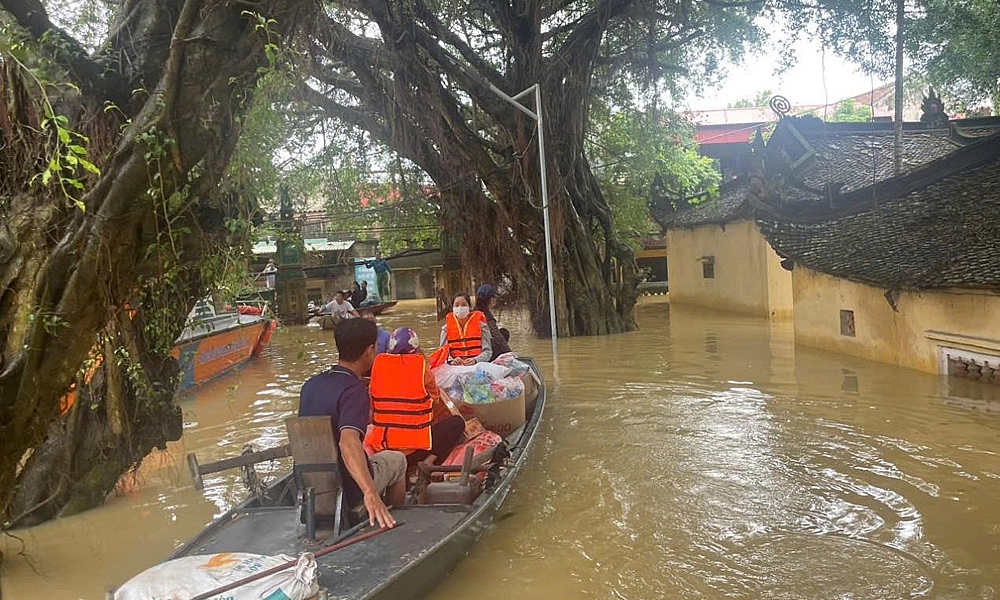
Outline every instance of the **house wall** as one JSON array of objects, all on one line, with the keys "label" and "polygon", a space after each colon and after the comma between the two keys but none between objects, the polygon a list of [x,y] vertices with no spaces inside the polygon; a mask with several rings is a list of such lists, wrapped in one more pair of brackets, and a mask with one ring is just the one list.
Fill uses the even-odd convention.
[{"label": "house wall", "polygon": [[[337,291],[345,291],[350,289],[354,281],[353,277],[346,275],[339,275],[334,279],[314,278],[307,278],[305,283],[306,295],[309,300],[315,302],[324,304],[332,300]],[[316,300],[317,295],[320,299]]]},{"label": "house wall", "polygon": [[[793,271],[795,339],[798,343],[916,369],[930,373],[940,373],[940,348],[953,348],[990,356],[1000,357],[1000,295],[982,293],[956,292],[900,293],[897,299],[898,313],[891,308],[881,289],[836,278],[798,266]],[[841,335],[841,310],[853,311],[855,337]]]},{"label": "house wall", "polygon": [[[751,221],[740,221],[723,227],[716,225],[687,229],[672,229],[667,232],[670,257],[668,264],[668,279],[670,287],[670,303],[675,304],[689,304],[755,316],[782,319],[790,318],[792,309],[791,274],[780,267],[780,260],[764,239],[755,223]],[[702,257],[714,256],[714,278],[704,278]]]},{"label": "house wall", "polygon": [[780,266],[781,260],[759,232],[757,234],[764,243],[762,251],[764,252],[767,272],[769,317],[776,320],[789,320],[793,319],[794,303],[792,273]]},{"label": "house wall", "polygon": [[391,290],[395,300],[436,298],[435,282],[440,271],[440,267],[425,266],[417,268],[398,268],[391,271]]}]

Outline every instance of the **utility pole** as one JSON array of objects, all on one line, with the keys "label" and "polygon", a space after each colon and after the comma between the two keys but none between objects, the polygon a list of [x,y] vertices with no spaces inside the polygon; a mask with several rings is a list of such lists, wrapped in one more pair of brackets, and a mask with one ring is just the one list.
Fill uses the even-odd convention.
[{"label": "utility pole", "polygon": [[[543,110],[540,84],[537,83],[512,97],[490,83],[490,89],[498,96],[535,121],[539,147],[540,188],[541,188],[547,274],[548,297],[552,350],[556,377],[558,381],[558,338],[556,314],[553,258],[547,178],[544,136]],[[534,112],[521,103],[520,99],[534,92]]]},{"label": "utility pole", "polygon": [[903,118],[903,50],[904,20],[905,16],[904,9],[904,0],[897,0],[896,11],[896,45],[895,62],[894,137],[894,168],[896,176],[900,175],[902,168],[902,140]]}]

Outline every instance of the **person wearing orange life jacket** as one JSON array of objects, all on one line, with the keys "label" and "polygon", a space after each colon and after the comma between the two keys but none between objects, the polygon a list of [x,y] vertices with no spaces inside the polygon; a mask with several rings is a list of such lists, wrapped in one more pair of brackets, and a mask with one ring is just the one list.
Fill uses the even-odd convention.
[{"label": "person wearing orange life jacket", "polygon": [[412,465],[433,455],[432,463],[444,459],[461,440],[466,425],[464,419],[446,397],[442,397],[426,359],[420,350],[418,336],[411,328],[402,327],[395,330],[390,337],[388,353],[377,356],[372,368],[370,390],[373,417],[364,442],[375,450],[398,450],[407,454],[407,462]]},{"label": "person wearing orange life jacket", "polygon": [[442,328],[440,342],[441,346],[448,344],[448,363],[455,365],[471,366],[479,362],[489,362],[492,357],[492,342],[489,328],[485,317],[481,311],[472,312],[472,306],[469,296],[463,292],[454,297],[452,305],[452,312],[446,316],[446,323]]}]

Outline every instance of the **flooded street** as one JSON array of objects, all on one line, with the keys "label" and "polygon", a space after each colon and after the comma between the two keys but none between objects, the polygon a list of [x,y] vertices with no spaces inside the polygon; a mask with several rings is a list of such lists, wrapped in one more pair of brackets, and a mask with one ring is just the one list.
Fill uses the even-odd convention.
[{"label": "flooded street", "polygon": [[[549,341],[531,339],[524,324],[504,314],[516,350],[536,356],[548,378],[549,399],[538,441],[493,530],[432,595],[433,600],[545,598],[652,599],[667,598],[994,599],[1000,586],[1000,416],[1000,401],[959,399],[978,390],[949,391],[938,377],[793,345],[791,326],[654,302],[638,307],[639,333],[560,341],[559,380],[554,381]],[[276,334],[264,358],[184,399],[185,438],[145,462],[130,490],[96,510],[16,533],[2,542],[7,556],[0,572],[4,600],[102,598],[105,589],[154,564],[245,495],[236,472],[208,475],[204,494],[194,491],[182,458],[193,450],[202,463],[237,454],[247,441],[262,449],[284,442],[283,417],[296,410],[298,389],[306,378],[330,364],[335,353],[331,331],[287,327]],[[384,328],[415,324],[425,346],[436,346],[438,331],[432,302],[403,303],[381,319]],[[288,467],[281,461],[259,468],[276,472]]]}]

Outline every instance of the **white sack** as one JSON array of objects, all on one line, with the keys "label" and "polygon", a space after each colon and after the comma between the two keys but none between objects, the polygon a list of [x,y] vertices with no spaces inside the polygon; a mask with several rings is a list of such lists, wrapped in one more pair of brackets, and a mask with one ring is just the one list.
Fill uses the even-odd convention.
[{"label": "white sack", "polygon": [[[137,575],[115,591],[114,600],[186,600],[295,559],[285,555],[269,556],[245,553],[221,553],[212,555],[199,555],[180,558],[157,565]],[[303,553],[295,566],[216,596],[211,600],[259,600],[263,599],[306,600],[317,594],[319,590],[317,568],[314,556],[310,553]]]}]

